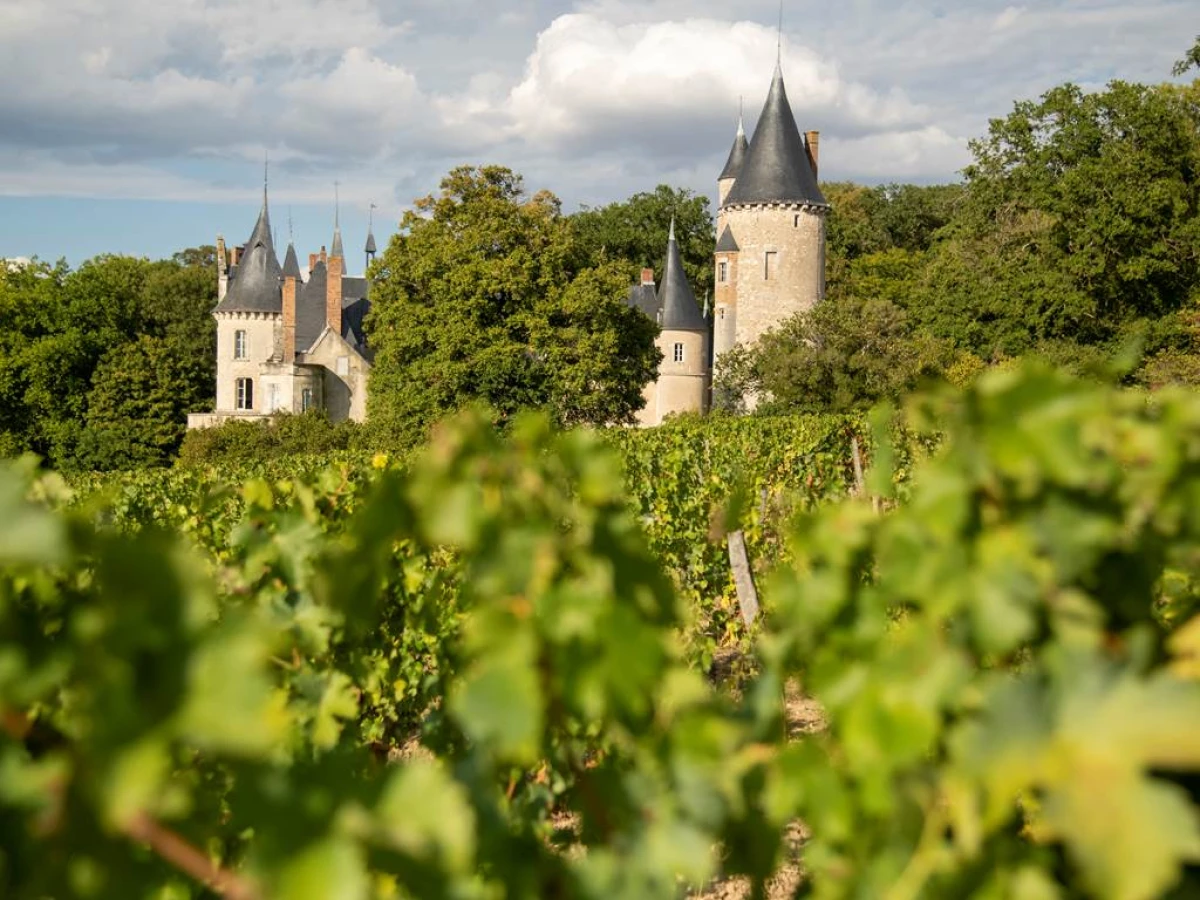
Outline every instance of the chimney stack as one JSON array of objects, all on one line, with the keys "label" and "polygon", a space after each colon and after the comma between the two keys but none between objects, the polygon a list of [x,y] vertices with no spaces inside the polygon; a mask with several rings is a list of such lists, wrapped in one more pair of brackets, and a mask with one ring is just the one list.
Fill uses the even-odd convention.
[{"label": "chimney stack", "polygon": [[223,300],[227,292],[228,282],[228,270],[227,251],[223,236],[217,235],[216,250],[218,274],[218,301]]},{"label": "chimney stack", "polygon": [[240,248],[236,246],[230,249],[230,267],[236,267],[239,262],[239,258]]},{"label": "chimney stack", "polygon": [[319,255],[319,261],[323,263],[327,262],[327,258],[326,247],[322,245]]},{"label": "chimney stack", "polygon": [[289,276],[284,279],[282,290],[282,324],[283,360],[285,364],[291,364],[295,362],[296,348],[296,311],[297,281],[294,276]]},{"label": "chimney stack", "polygon": [[813,174],[815,180],[818,176],[819,146],[819,131],[812,130],[805,133],[805,141],[806,151]]},{"label": "chimney stack", "polygon": [[654,285],[654,270],[651,268],[643,268],[641,275],[641,285]]},{"label": "chimney stack", "polygon": [[[332,256],[327,258],[326,321],[331,330],[336,334],[341,335],[342,329],[342,280],[345,270],[344,258],[340,256]],[[324,256],[324,247],[322,254]]]},{"label": "chimney stack", "polygon": [[309,268],[310,278],[312,273],[316,266],[318,258],[318,254],[314,253],[309,253]]}]

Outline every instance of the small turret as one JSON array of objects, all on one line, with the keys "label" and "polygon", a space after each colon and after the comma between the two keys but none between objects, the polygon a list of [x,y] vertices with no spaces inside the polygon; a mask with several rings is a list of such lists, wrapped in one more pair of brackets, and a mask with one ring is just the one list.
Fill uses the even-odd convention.
[{"label": "small turret", "polygon": [[377,251],[376,241],[373,232],[373,210],[377,207],[373,202],[369,206],[369,214],[368,233],[365,246],[366,267],[369,267],[376,255]]},{"label": "small turret", "polygon": [[726,198],[742,170],[749,145],[745,132],[742,115],[739,113],[737,133],[725,165],[718,179],[718,207],[724,204]]}]

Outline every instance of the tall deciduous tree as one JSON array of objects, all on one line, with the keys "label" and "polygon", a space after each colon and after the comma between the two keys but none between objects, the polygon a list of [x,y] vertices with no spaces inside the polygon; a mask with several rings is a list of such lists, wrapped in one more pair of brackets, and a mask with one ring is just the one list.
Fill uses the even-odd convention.
[{"label": "tall deciduous tree", "polygon": [[677,240],[686,273],[698,297],[710,296],[713,285],[713,250],[716,238],[709,210],[710,200],[689,190],[660,185],[654,191],[635,194],[627,200],[595,208],[585,208],[569,217],[574,229],[577,247],[584,255],[585,264],[596,264],[605,260],[621,261],[626,265],[629,279],[635,279],[642,268],[654,268],[657,280],[661,280],[670,223],[675,219]]},{"label": "tall deciduous tree", "polygon": [[1054,88],[1037,101],[1020,102],[1007,118],[992,121],[988,136],[972,144],[975,162],[967,168],[968,194],[931,267],[928,288],[912,309],[924,324],[982,354],[1023,352],[1041,341],[1069,340],[1083,345],[1112,341],[1130,322],[1167,316],[1186,304],[1200,280],[1200,104],[1200,84],[1148,86],[1114,82],[1101,92],[1087,93],[1072,84]]},{"label": "tall deciduous tree", "polygon": [[440,194],[418,200],[375,268],[369,331],[376,357],[370,384],[368,419],[398,442],[421,441],[434,421],[471,401],[485,401],[503,417],[528,406],[549,409],[561,423],[629,422],[641,402],[641,386],[653,377],[659,356],[654,344],[656,325],[625,303],[629,280],[619,263],[577,269],[581,254],[555,197],[544,191],[529,199],[519,175],[500,166],[458,167],[442,181]]}]

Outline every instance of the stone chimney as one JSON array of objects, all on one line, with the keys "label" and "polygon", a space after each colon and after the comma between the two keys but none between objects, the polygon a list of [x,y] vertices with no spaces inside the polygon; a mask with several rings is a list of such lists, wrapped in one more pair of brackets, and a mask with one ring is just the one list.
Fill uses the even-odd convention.
[{"label": "stone chimney", "polygon": [[322,245],[319,255],[319,261],[323,263],[327,262],[327,256],[326,249],[324,245]]},{"label": "stone chimney", "polygon": [[236,246],[230,249],[230,267],[236,267],[239,262],[239,256],[240,248]]},{"label": "stone chimney", "polygon": [[651,268],[643,268],[641,274],[641,283],[643,286],[648,285],[654,285],[654,270]]},{"label": "stone chimney", "polygon": [[315,268],[317,263],[318,258],[318,254],[314,253],[309,253],[309,268],[310,278],[312,272]]},{"label": "stone chimney", "polygon": [[805,145],[807,154],[814,178],[818,178],[819,148],[819,131],[812,130],[805,133]]},{"label": "stone chimney", "polygon": [[[339,255],[327,257],[326,319],[327,325],[336,334],[341,335],[342,327],[342,280],[345,270],[344,258]],[[322,258],[326,256],[322,247]]]},{"label": "stone chimney", "polygon": [[284,279],[282,287],[282,326],[283,360],[285,364],[291,364],[295,362],[296,348],[296,315],[297,281],[294,276],[289,276]]}]

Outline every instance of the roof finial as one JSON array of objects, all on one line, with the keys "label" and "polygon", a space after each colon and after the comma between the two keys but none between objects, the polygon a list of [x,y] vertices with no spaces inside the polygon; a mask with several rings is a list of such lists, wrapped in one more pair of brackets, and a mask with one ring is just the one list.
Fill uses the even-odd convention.
[{"label": "roof finial", "polygon": [[289,204],[288,209],[289,242],[290,243],[294,243],[294,234],[292,212],[292,208]]},{"label": "roof finial", "polygon": [[339,228],[339,213],[340,201],[339,190],[340,182],[336,180],[334,181],[335,195],[335,230]]},{"label": "roof finial", "polygon": [[264,204],[265,206],[267,196],[269,176],[269,150],[264,148],[264,180],[263,184],[264,188]]},{"label": "roof finial", "polygon": [[780,0],[779,5],[778,30],[777,33],[777,68],[781,68],[782,48],[782,32],[783,22],[784,0]]},{"label": "roof finial", "polygon": [[744,125],[744,96],[739,95],[739,111],[737,136],[745,136]]}]

